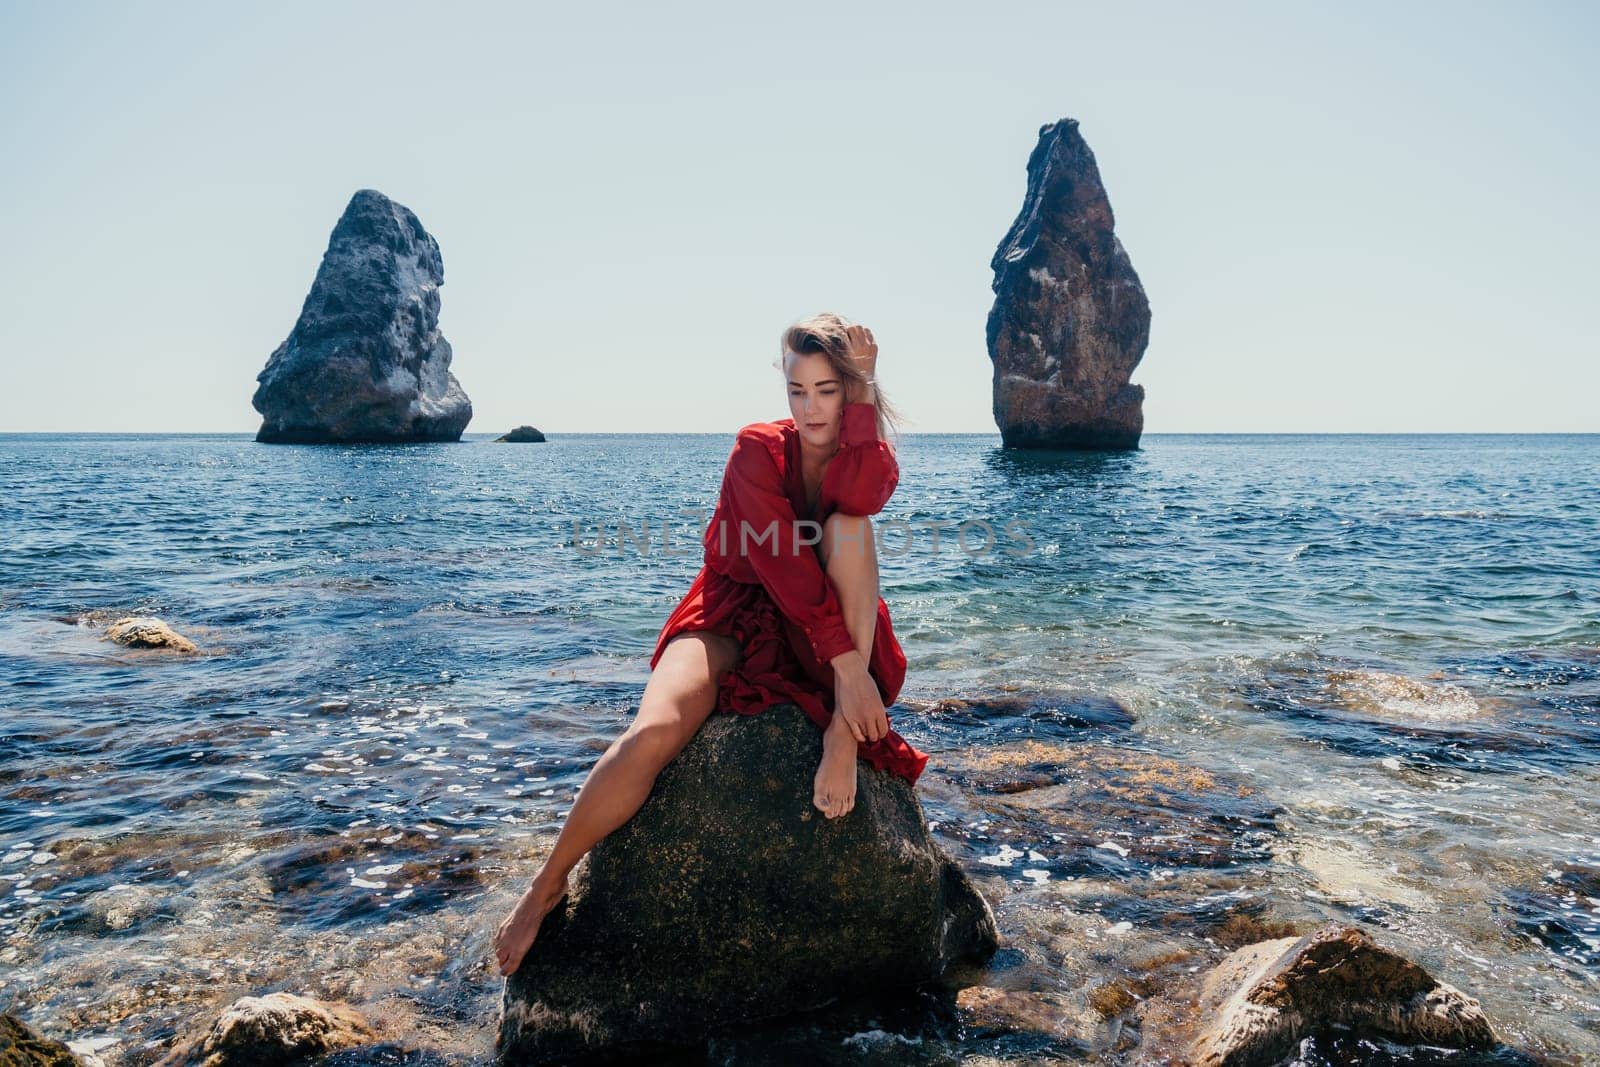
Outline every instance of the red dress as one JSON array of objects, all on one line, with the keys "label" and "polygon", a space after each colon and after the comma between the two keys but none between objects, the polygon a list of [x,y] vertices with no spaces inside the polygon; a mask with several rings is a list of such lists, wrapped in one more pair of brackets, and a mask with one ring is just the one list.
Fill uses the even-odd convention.
[{"label": "red dress", "polygon": [[[735,638],[744,650],[741,664],[719,676],[715,711],[752,715],[775,703],[793,702],[820,728],[827,728],[834,706],[832,658],[855,647],[844,622],[837,592],[816,551],[823,521],[835,511],[864,516],[880,512],[899,482],[895,454],[877,435],[876,408],[868,402],[844,407],[837,451],[826,466],[815,516],[807,515],[799,436],[792,418],[749,424],[739,431],[727,463],[717,505],[704,535],[704,565],[660,631],[649,665],[653,671],[670,639],[686,631],[707,630]],[[896,700],[906,675],[906,658],[894,634],[887,605],[880,596],[868,668],[886,709]],[[858,745],[858,756],[876,768],[901,775],[914,784],[929,759],[891,729],[879,741]],[[855,550],[847,541],[838,550]]]}]

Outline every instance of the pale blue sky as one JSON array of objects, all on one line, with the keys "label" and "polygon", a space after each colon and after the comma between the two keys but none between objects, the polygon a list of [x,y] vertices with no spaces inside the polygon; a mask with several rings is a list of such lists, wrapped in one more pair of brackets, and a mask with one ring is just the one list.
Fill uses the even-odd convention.
[{"label": "pale blue sky", "polygon": [[469,434],[531,423],[549,431],[722,431],[787,412],[774,357],[781,328],[814,310],[834,310],[874,328],[885,389],[921,432],[994,432],[984,322],[993,298],[988,260],[1021,204],[1027,158],[1042,123],[1073,116],[1098,158],[1125,244],[1153,305],[1152,339],[1140,369],[1148,432],[1600,431],[1595,295],[1600,240],[1596,6],[1581,4],[694,4],[442,5],[438,4],[52,4],[6,0],[0,10],[3,112],[0,431],[255,431],[254,376],[291,328],[337,218],[355,189],[373,186],[413,209],[443,247],[442,326],[476,413]]}]

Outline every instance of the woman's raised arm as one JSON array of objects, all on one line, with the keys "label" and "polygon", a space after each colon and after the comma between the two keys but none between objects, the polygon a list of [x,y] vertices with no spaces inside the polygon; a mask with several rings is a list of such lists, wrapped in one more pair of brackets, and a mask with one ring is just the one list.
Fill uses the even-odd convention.
[{"label": "woman's raised arm", "polygon": [[889,443],[878,437],[877,408],[872,402],[846,404],[842,415],[838,449],[825,468],[819,499],[819,509],[824,512],[836,510],[853,515],[870,515],[880,512],[897,488],[899,473],[897,458]]},{"label": "woman's raised arm", "polygon": [[728,527],[717,534],[729,555],[743,555],[784,615],[803,627],[818,662],[826,666],[836,656],[855,650],[855,643],[846,626],[838,595],[815,550],[815,542],[801,543],[795,512],[771,452],[760,438],[741,432],[730,455],[721,489]]}]

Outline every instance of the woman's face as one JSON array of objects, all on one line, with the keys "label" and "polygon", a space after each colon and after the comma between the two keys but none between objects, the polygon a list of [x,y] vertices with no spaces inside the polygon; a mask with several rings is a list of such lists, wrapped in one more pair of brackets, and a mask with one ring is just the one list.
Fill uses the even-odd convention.
[{"label": "woman's face", "polygon": [[818,448],[826,449],[834,447],[838,437],[844,397],[844,385],[827,357],[819,353],[800,355],[789,353],[785,357],[785,364],[790,411],[802,441]]}]

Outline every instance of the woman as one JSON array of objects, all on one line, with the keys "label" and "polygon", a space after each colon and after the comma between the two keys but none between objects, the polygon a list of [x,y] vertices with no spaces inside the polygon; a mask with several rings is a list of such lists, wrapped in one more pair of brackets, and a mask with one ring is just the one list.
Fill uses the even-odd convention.
[{"label": "woman", "polygon": [[882,432],[894,415],[875,387],[877,348],[870,330],[825,312],[785,331],[780,364],[787,381],[791,418],[742,427],[726,465],[717,506],[704,536],[705,564],[660,631],[650,663],[652,671],[633,722],[592,767],[539,874],[494,936],[500,974],[515,972],[545,916],[566,893],[569,870],[597,841],[627,821],[645,801],[660,770],[680,752],[714,710],[752,715],[776,703],[795,702],[823,732],[823,754],[815,775],[813,804],[832,820],[853,810],[857,757],[914,783],[929,759],[889,728],[885,706],[894,703],[905,677],[906,661],[879,593],[874,531],[869,516],[881,510],[898,484],[897,456]]}]

